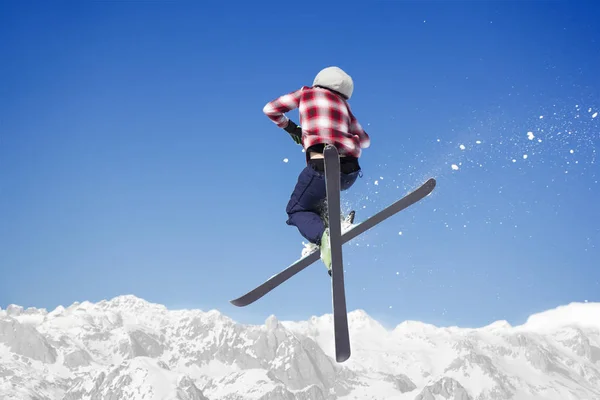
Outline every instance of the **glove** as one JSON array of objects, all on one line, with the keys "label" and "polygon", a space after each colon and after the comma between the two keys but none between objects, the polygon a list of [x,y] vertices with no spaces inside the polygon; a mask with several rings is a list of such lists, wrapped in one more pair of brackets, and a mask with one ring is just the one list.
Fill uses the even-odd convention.
[{"label": "glove", "polygon": [[289,133],[292,138],[296,143],[301,145],[302,143],[302,128],[292,121],[290,119],[287,126],[283,129]]}]

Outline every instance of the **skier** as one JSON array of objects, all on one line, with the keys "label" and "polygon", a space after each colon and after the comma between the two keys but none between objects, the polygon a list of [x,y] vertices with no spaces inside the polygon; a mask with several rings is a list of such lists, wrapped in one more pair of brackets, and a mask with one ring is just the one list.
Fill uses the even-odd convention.
[{"label": "skier", "polygon": [[[353,79],[339,67],[332,66],[323,69],[315,76],[312,86],[303,86],[298,90],[284,95],[266,104],[262,110],[277,126],[284,129],[298,145],[302,145],[305,151],[307,165],[301,172],[286,208],[288,225],[296,226],[302,236],[310,242],[303,252],[302,257],[320,247],[321,258],[331,276],[331,257],[329,243],[329,230],[321,216],[325,208],[326,193],[323,152],[326,144],[335,145],[340,155],[341,191],[347,190],[353,185],[362,171],[358,160],[361,155],[361,150],[370,146],[370,138],[351,111],[348,101],[353,93]],[[296,108],[299,109],[299,126],[284,114]],[[345,221],[352,225],[354,216],[353,210]]]}]

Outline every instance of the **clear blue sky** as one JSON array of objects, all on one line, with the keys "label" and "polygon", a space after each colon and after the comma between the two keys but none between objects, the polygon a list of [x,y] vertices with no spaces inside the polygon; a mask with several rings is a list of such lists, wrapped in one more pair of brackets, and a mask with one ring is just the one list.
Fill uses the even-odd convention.
[{"label": "clear blue sky", "polygon": [[143,2],[5,2],[0,7],[0,307],[16,304],[49,308],[131,294],[172,307],[215,308],[241,322],[260,323],[272,313],[283,319],[303,319],[331,312],[329,276],[318,262],[249,308],[238,309],[227,303],[299,258],[303,238],[286,223],[285,206],[305,159],[299,148],[261,112],[265,102],[310,83],[320,68],[335,64],[345,69],[356,81],[351,106],[373,139],[362,160],[364,175],[344,198],[344,207],[357,209],[357,223],[432,176],[439,180],[435,194],[344,247],[349,310],[361,308],[390,326],[409,318],[442,325],[479,326],[501,319],[520,324],[531,313],[573,301],[600,301],[600,195],[598,155],[600,112],[600,35],[598,2],[429,2],[383,1],[353,5],[318,2],[291,3]]}]

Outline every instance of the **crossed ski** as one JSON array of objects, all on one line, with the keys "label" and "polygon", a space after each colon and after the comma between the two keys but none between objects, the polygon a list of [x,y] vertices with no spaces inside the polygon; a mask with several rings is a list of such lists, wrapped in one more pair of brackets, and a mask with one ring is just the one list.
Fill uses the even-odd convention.
[{"label": "crossed ski", "polygon": [[[343,268],[342,245],[402,210],[424,198],[432,192],[436,185],[436,180],[431,178],[416,189],[364,221],[354,226],[343,234],[341,234],[341,225],[339,221],[340,209],[340,167],[338,151],[334,146],[327,146],[324,152],[327,201],[327,207],[328,218],[332,268],[332,303],[333,309],[336,352],[336,360],[341,363],[350,357],[350,347],[347,318],[346,301]],[[295,262],[279,273],[273,276],[252,290],[240,297],[229,302],[236,306],[242,307],[253,303],[292,277],[312,264],[320,258],[320,252],[318,249]]]},{"label": "crossed ski", "polygon": [[341,362],[345,361],[349,358],[351,353],[349,336],[343,268],[341,224],[339,217],[341,215],[340,196],[340,161],[338,152],[335,146],[326,146],[324,152],[327,205],[327,219],[329,227],[329,234],[331,254],[332,290],[332,302],[334,321],[334,327],[336,358],[337,362]]}]

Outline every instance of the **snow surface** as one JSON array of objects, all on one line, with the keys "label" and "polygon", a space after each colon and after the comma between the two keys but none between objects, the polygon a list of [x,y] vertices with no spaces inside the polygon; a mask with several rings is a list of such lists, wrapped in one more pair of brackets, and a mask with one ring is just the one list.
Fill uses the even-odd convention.
[{"label": "snow surface", "polygon": [[566,306],[561,306],[555,309],[531,315],[525,323],[515,329],[544,333],[551,331],[555,331],[567,326],[577,327],[580,329],[591,329],[600,331],[600,303],[573,303]]},{"label": "snow surface", "polygon": [[549,400],[600,399],[600,303],[574,303],[532,315],[521,325],[513,327],[506,321],[497,321],[480,328],[440,327],[417,321],[404,321],[389,331],[361,309],[348,313],[352,351],[351,359],[342,364],[335,363],[332,315],[314,316],[305,321],[281,321],[271,315],[262,326],[239,324],[215,310],[169,310],[164,306],[147,302],[134,296],[119,296],[109,301],[76,303],[50,312],[11,305],[0,312],[0,398],[25,400],[36,399],[86,400],[111,399],[199,400],[344,399],[428,399],[545,399]]}]

